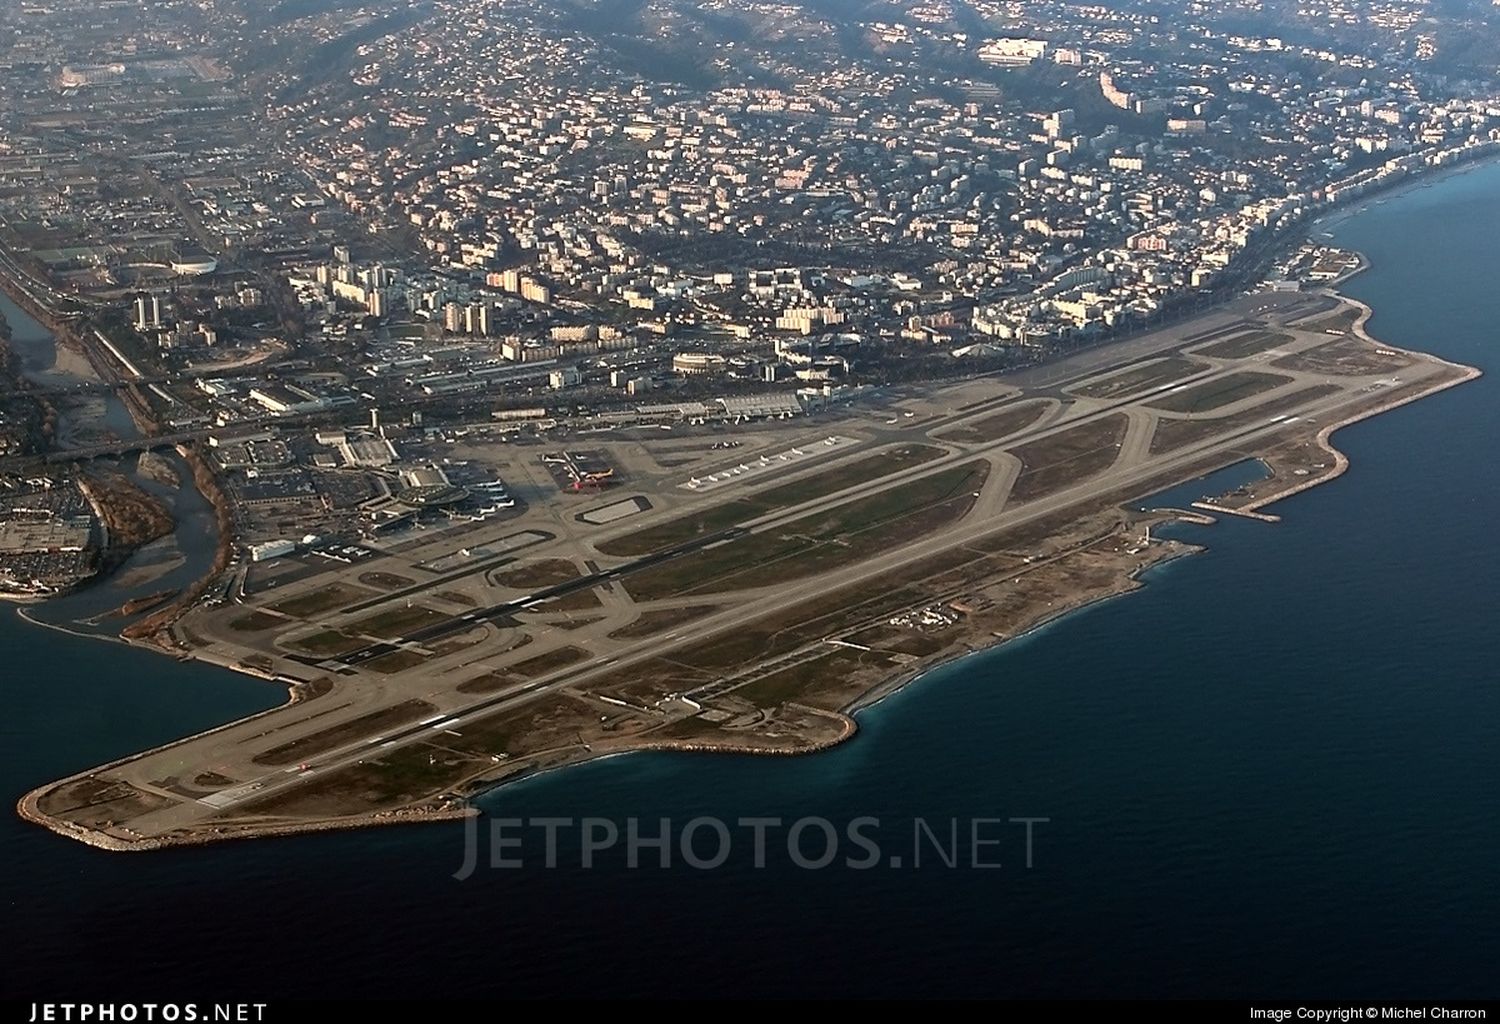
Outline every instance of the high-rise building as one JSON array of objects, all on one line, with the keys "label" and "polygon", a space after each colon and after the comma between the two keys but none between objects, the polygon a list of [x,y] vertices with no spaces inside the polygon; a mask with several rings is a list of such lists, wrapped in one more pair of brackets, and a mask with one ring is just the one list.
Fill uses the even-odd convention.
[{"label": "high-rise building", "polygon": [[141,295],[136,299],[135,308],[135,325],[137,329],[142,331],[161,326],[161,308],[160,297],[153,295]]},{"label": "high-rise building", "polygon": [[521,283],[520,292],[522,298],[528,301],[543,304],[551,304],[551,289],[547,286],[530,278],[524,278]]},{"label": "high-rise building", "polygon": [[477,303],[466,306],[464,312],[464,330],[471,335],[486,336],[490,333],[490,306],[486,303]]}]

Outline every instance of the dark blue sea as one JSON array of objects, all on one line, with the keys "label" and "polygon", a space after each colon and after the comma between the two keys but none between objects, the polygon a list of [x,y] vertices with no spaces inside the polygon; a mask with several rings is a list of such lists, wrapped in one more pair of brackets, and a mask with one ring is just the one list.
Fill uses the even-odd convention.
[{"label": "dark blue sea", "polygon": [[[1372,204],[1333,229],[1374,264],[1346,290],[1376,306],[1375,334],[1492,370],[1488,377],[1338,433],[1354,465],[1342,479],[1285,502],[1280,525],[1240,522],[1177,530],[1211,549],[1153,572],[1143,592],[1097,605],[1004,648],[943,668],[861,715],[858,739],[827,754],[795,760],[642,753],[559,772],[490,793],[483,807],[498,818],[644,819],[643,833],[705,815],[736,825],[729,860],[718,868],[627,866],[618,846],[583,869],[576,827],[561,828],[556,867],[545,867],[535,826],[521,826],[523,868],[480,867],[461,882],[465,826],[440,824],[132,855],[95,852],[8,817],[1,823],[4,991],[11,996],[266,999],[299,995],[883,995],[1415,998],[1500,996],[1500,596],[1500,464],[1493,456],[1500,429],[1500,165],[1484,166]],[[0,614],[6,797],[49,779],[278,701],[280,692],[254,681],[28,625]],[[845,843],[829,868],[798,867],[774,830],[760,869],[741,817],[824,818],[841,834],[856,817],[878,818],[879,867],[848,867]],[[911,863],[917,818],[946,842],[953,821],[995,844]],[[1016,816],[1037,818],[1028,870]],[[816,854],[823,834],[807,829],[803,845]],[[702,851],[716,849],[712,828],[699,829]]]}]

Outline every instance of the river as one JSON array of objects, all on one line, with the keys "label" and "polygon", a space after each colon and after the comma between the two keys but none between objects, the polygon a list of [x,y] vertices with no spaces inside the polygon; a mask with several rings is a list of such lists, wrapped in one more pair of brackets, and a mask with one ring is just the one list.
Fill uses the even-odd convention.
[{"label": "river", "polygon": [[[213,505],[191,484],[191,468],[176,452],[159,453],[175,472],[181,487],[161,482],[139,471],[137,456],[109,463],[162,502],[175,519],[176,531],[135,551],[107,579],[26,611],[31,618],[83,632],[113,635],[138,616],[99,618],[132,599],[185,588],[211,570],[216,552],[218,529]],[[83,357],[57,343],[53,333],[0,291],[0,312],[11,331],[9,344],[20,358],[23,376],[35,383],[52,386],[97,382],[98,376]],[[60,410],[59,435],[85,443],[100,436],[135,438],[140,434],[124,403],[112,392],[105,395],[65,395],[52,397]]]}]

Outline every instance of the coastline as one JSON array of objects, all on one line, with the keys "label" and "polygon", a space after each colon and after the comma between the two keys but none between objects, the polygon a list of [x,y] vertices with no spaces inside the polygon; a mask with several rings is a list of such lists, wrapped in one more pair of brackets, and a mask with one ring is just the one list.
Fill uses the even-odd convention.
[{"label": "coastline", "polygon": [[[1371,408],[1359,410],[1319,430],[1313,441],[1334,458],[1334,466],[1325,474],[1289,482],[1270,493],[1233,508],[1233,512],[1253,512],[1291,498],[1344,475],[1352,461],[1332,443],[1332,436],[1339,430],[1482,377],[1484,371],[1425,353],[1398,348],[1371,336],[1364,328],[1374,311],[1369,305],[1330,288],[1325,291],[1361,311],[1350,330],[1365,342],[1445,365],[1462,372],[1459,378],[1440,382],[1428,389],[1394,399]],[[1083,598],[1041,618],[1014,635],[969,651],[952,653],[897,676],[852,701],[841,713],[851,716],[872,707],[941,668],[969,657],[991,653],[1041,630],[1077,612],[1129,594],[1149,584],[1141,578],[1145,572],[1180,559],[1210,552],[1211,544],[1182,544],[1183,549],[1128,574],[1112,592]],[[1161,510],[1167,518],[1180,522],[1215,522],[1214,518],[1185,510]],[[1339,279],[1338,284],[1369,268],[1369,261],[1361,254],[1361,265]],[[1269,482],[1278,479],[1273,468],[1267,464]]]},{"label": "coastline", "polygon": [[[1365,207],[1376,202],[1384,202],[1410,191],[1432,186],[1447,178],[1470,173],[1487,163],[1500,161],[1500,152],[1488,151],[1470,155],[1449,164],[1424,167],[1404,177],[1350,199],[1323,212],[1305,225],[1310,235],[1314,227],[1324,232],[1363,211]],[[1338,279],[1340,283],[1366,267],[1362,267]]]},{"label": "coastline", "polygon": [[372,813],[349,818],[256,827],[252,830],[222,829],[185,835],[125,841],[99,831],[63,823],[35,808],[34,791],[20,800],[15,808],[20,818],[93,848],[111,852],[143,852],[173,848],[201,846],[239,839],[271,838],[404,824],[420,824],[468,819],[480,815],[479,809],[467,803],[451,807],[431,808],[421,807]]},{"label": "coastline", "polygon": [[[174,740],[45,784],[25,794],[16,804],[17,815],[27,821],[99,849],[115,852],[139,852],[229,841],[370,828],[385,825],[460,820],[483,813],[472,801],[505,786],[587,763],[644,752],[742,755],[760,757],[787,757],[817,754],[856,739],[859,733],[858,716],[942,669],[972,657],[989,655],[1095,605],[1129,595],[1146,586],[1145,571],[1212,550],[1210,545],[1179,542],[1168,554],[1121,576],[1104,593],[1085,593],[1021,625],[1014,634],[932,655],[862,692],[836,711],[808,708],[809,712],[839,721],[838,735],[794,750],[750,743],[704,743],[686,739],[650,739],[600,751],[569,752],[544,763],[502,767],[498,773],[480,773],[456,788],[457,803],[434,804],[430,799],[392,811],[367,812],[295,822],[271,822],[129,841],[55,818],[36,807],[39,798],[59,785],[93,776],[181,742]],[[272,713],[299,700],[295,690],[289,688],[289,699],[283,704],[196,734],[203,737]],[[1289,485],[1270,500],[1278,500],[1334,478],[1330,476]],[[1173,511],[1156,515],[1156,521],[1202,521],[1199,514]],[[214,662],[219,666],[274,682],[273,677]],[[118,642],[168,653],[165,649],[118,638]],[[36,623],[69,632],[64,627]],[[94,639],[94,634],[71,634]]]},{"label": "coastline", "polygon": [[[847,723],[846,731],[838,738],[801,752],[749,745],[744,747],[659,741],[591,757],[583,757],[514,776],[500,778],[469,795],[488,792],[508,784],[588,762],[637,752],[666,751],[742,754],[758,756],[794,756],[826,750],[854,739],[859,734],[857,716],[940,670],[971,658],[992,654],[1091,607],[1128,595],[1150,584],[1143,577],[1148,572],[1181,559],[1211,552],[1211,544],[1183,543],[1169,555],[1127,573],[1108,593],[1084,595],[1060,608],[1050,611],[1013,634],[990,643],[937,655],[864,692],[835,713]],[[1316,444],[1334,458],[1334,465],[1326,474],[1290,482],[1232,511],[1256,511],[1340,478],[1350,468],[1351,460],[1330,441],[1337,431],[1484,376],[1482,370],[1426,353],[1397,347],[1372,337],[1364,328],[1374,311],[1369,305],[1337,291],[1337,285],[1370,268],[1369,260],[1360,253],[1360,264],[1324,291],[1361,311],[1350,331],[1367,343],[1445,365],[1462,372],[1459,377],[1351,414],[1320,429],[1314,438]],[[1217,520],[1188,510],[1161,510],[1163,520],[1209,525]],[[1444,170],[1454,173],[1471,168],[1472,164]],[[1277,478],[1273,470],[1266,478],[1274,482]],[[1186,484],[1207,474],[1181,481]]]},{"label": "coastline", "polygon": [[[602,750],[570,751],[539,764],[501,766],[499,774],[482,772],[454,789],[455,801],[429,798],[402,808],[304,820],[222,827],[191,833],[127,840],[56,818],[39,809],[37,800],[60,785],[96,776],[139,758],[171,748],[183,740],[177,739],[126,755],[30,790],[15,804],[19,817],[64,836],[110,852],[138,852],[228,841],[369,828],[384,825],[460,820],[482,813],[472,800],[507,785],[586,763],[641,752],[664,752],[786,757],[816,754],[844,744],[859,735],[857,715],[940,669],[972,656],[993,652],[1094,605],[1132,593],[1148,584],[1140,578],[1146,570],[1207,550],[1207,545],[1176,543],[1168,554],[1120,577],[1105,593],[1086,593],[1021,625],[1013,635],[938,653],[868,689],[837,711],[796,704],[802,711],[838,722],[838,734],[794,748],[759,745],[753,742],[707,743],[686,739],[648,739]],[[274,713],[302,699],[292,687],[284,703],[193,735],[207,736]],[[236,666],[205,661],[261,679],[281,683],[277,679]],[[82,638],[97,639],[96,635],[79,633],[26,617],[28,621]],[[130,646],[153,647],[121,638],[104,637]]]},{"label": "coastline", "polygon": [[[1460,364],[1428,353],[1394,346],[1369,334],[1365,327],[1375,312],[1369,305],[1330,288],[1326,292],[1359,312],[1349,332],[1365,343],[1381,349],[1445,366],[1457,375],[1417,391],[1394,395],[1386,401],[1355,411],[1321,428],[1308,442],[1333,460],[1323,472],[1288,481],[1277,465],[1278,459],[1274,453],[1263,456],[1260,460],[1269,471],[1266,479],[1249,487],[1250,495],[1242,501],[1220,503],[1212,511],[1262,519],[1264,509],[1340,477],[1349,470],[1352,461],[1333,443],[1332,436],[1342,429],[1443,392],[1482,377],[1485,373],[1477,367]],[[1360,266],[1339,279],[1341,283],[1369,267],[1363,257]],[[1269,492],[1261,493],[1260,487],[1270,486]]]},{"label": "coastline", "polygon": [[[680,739],[647,740],[613,749],[564,756],[559,760],[488,778],[481,772],[457,789],[458,805],[423,802],[399,809],[290,823],[271,822],[129,841],[55,819],[37,809],[35,798],[69,779],[58,780],[25,795],[17,805],[20,817],[103,850],[144,850],[222,841],[370,827],[378,825],[461,819],[480,813],[471,801],[480,794],[557,769],[637,751],[678,751],[783,756],[828,750],[855,737],[859,731],[856,716],[939,669],[969,656],[997,651],[1011,641],[1027,637],[1077,611],[1144,587],[1143,570],[1210,549],[1206,545],[1184,545],[1170,556],[1124,574],[1106,593],[1087,593],[1022,625],[1014,634],[962,649],[945,651],[922,660],[861,693],[838,710],[808,709],[841,720],[842,728],[837,737],[796,750],[745,743],[719,744]],[[1255,511],[1340,477],[1349,467],[1349,459],[1331,443],[1337,430],[1477,378],[1483,371],[1421,352],[1397,348],[1370,336],[1364,327],[1374,312],[1368,305],[1337,292],[1338,285],[1369,267],[1369,261],[1360,253],[1360,264],[1325,291],[1361,311],[1350,331],[1367,343],[1399,351],[1461,371],[1462,375],[1353,413],[1321,428],[1311,441],[1333,457],[1333,467],[1314,477],[1290,480],[1272,474],[1273,490],[1232,511]],[[143,750],[69,778],[85,777],[151,752]],[[1476,160],[1439,169],[1443,175],[1465,173],[1475,167]],[[1407,179],[1382,192],[1422,187],[1422,180]],[[27,621],[95,640],[96,634],[81,634],[22,615]],[[221,666],[266,680],[267,676],[230,664]],[[206,735],[256,717],[233,721],[196,735]],[[1187,519],[1189,515],[1173,510],[1161,519]],[[144,644],[164,653],[177,653],[160,644]],[[289,703],[297,703],[297,691],[292,687]]]},{"label": "coastline", "polygon": [[70,628],[63,624],[48,622],[28,614],[25,607],[16,608],[17,616],[32,626],[56,631],[75,638],[84,639],[99,640],[131,646],[135,646],[121,636],[108,632],[92,633]]},{"label": "coastline", "polygon": [[884,701],[939,670],[969,658],[991,654],[1017,642],[1027,639],[1070,616],[1133,593],[1150,584],[1142,577],[1148,572],[1182,559],[1205,553],[1210,550],[1208,544],[1191,544],[1180,542],[1178,547],[1167,556],[1132,571],[1120,580],[1116,588],[1107,593],[1083,596],[1052,611],[1008,637],[998,638],[994,642],[936,657],[931,661],[892,678],[888,683],[875,687],[848,704],[842,712],[854,723],[854,716],[877,706]]},{"label": "coastline", "polygon": [[[757,756],[792,756],[820,752],[848,742],[859,734],[858,715],[935,672],[968,657],[991,653],[1096,604],[1129,594],[1147,585],[1144,570],[1210,550],[1211,545],[1172,542],[1175,546],[1162,556],[1120,575],[1105,589],[1084,592],[1019,624],[1010,635],[989,637],[986,643],[970,632],[957,647],[946,647],[866,689],[836,710],[806,707],[807,712],[839,722],[837,734],[794,748],[769,746],[749,740],[713,743],[684,738],[628,740],[606,749],[572,749],[540,752],[539,763],[516,765],[512,763],[477,773],[451,789],[448,798],[427,798],[399,808],[290,821],[269,820],[159,836],[132,841],[55,818],[38,809],[38,798],[64,784],[92,776],[183,741],[179,738],[150,751],[139,751],[64,779],[55,780],[22,796],[16,809],[21,818],[97,848],[118,852],[150,850],[251,838],[260,838],[418,822],[457,820],[481,813],[472,800],[511,783],[600,759],[638,752],[724,753]],[[1273,471],[1268,480],[1273,489],[1232,512],[1268,506],[1340,477],[1349,467],[1349,459],[1332,444],[1331,437],[1339,429],[1479,377],[1482,371],[1427,354],[1398,350],[1462,371],[1456,379],[1444,380],[1369,408],[1359,409],[1320,429],[1312,440],[1335,460],[1328,471],[1306,479],[1283,479],[1275,473],[1273,460],[1263,459]],[[1368,305],[1328,291],[1361,311],[1352,331],[1365,342],[1390,349],[1363,330],[1373,312]],[[1152,521],[1203,521],[1199,513],[1162,509],[1151,514]],[[260,715],[232,721],[195,735],[204,736],[242,723]],[[233,665],[221,665],[265,680],[268,676]],[[165,646],[121,641],[173,654]],[[289,687],[288,704],[299,701],[296,689]],[[1201,473],[1178,482],[1184,484],[1207,474]],[[259,713],[270,714],[283,705]]]}]

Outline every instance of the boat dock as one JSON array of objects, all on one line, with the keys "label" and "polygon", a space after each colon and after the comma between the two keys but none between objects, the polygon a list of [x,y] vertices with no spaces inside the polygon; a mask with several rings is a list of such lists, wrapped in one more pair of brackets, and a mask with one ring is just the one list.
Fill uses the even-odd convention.
[{"label": "boat dock", "polygon": [[1269,523],[1277,523],[1281,521],[1281,516],[1249,510],[1232,508],[1205,501],[1196,501],[1191,503],[1192,508],[1219,514],[1241,517]]}]

